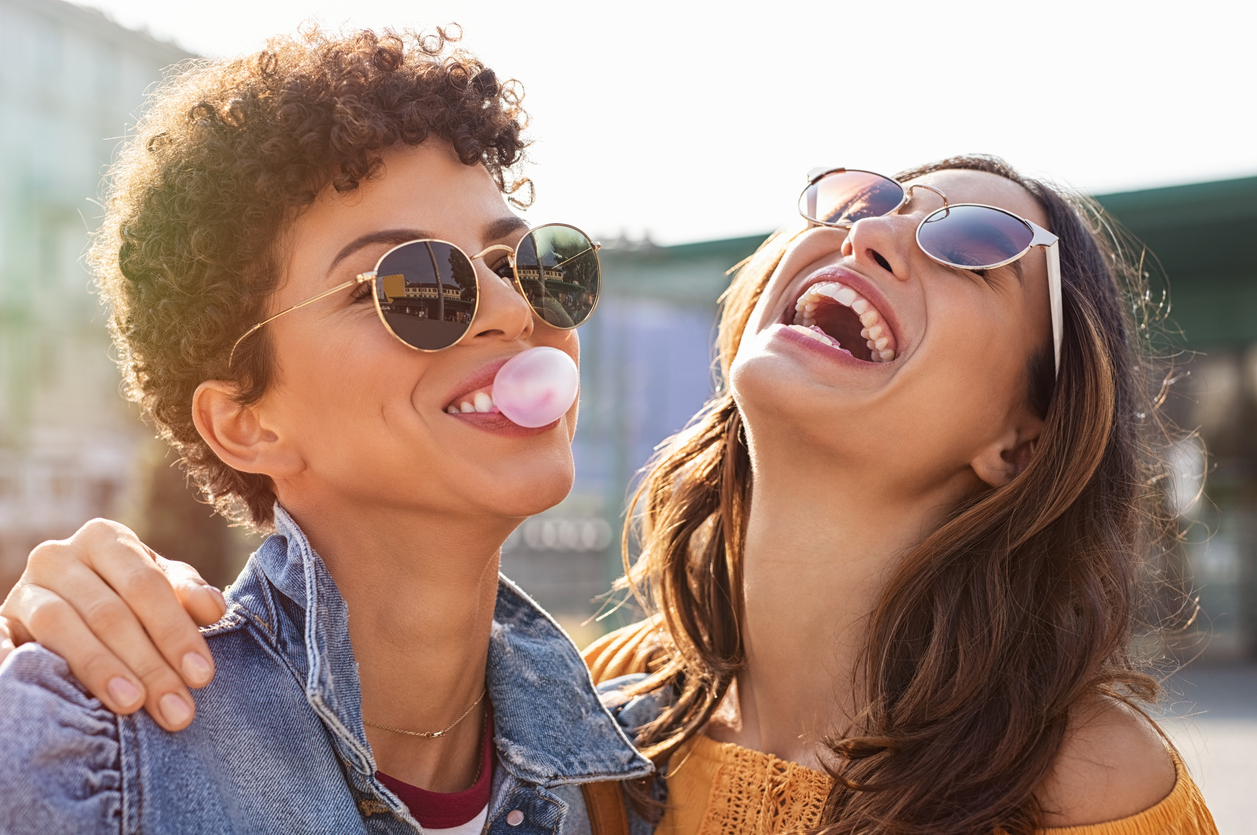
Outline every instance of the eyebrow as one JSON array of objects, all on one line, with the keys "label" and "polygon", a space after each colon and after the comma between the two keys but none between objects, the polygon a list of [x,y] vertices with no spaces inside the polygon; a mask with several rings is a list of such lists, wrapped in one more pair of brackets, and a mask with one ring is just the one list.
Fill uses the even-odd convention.
[{"label": "eyebrow", "polygon": [[[329,274],[346,258],[365,247],[377,244],[386,244],[394,246],[420,239],[433,239],[439,237],[425,230],[400,228],[381,230],[363,235],[355,239],[342,248],[331,263],[328,270]],[[498,241],[522,229],[528,229],[528,224],[524,219],[514,215],[507,215],[491,222],[485,227],[484,238],[488,241]]]},{"label": "eyebrow", "polygon": [[505,238],[518,231],[529,228],[529,224],[521,217],[514,215],[508,215],[492,222],[485,228],[485,240],[490,242]]},{"label": "eyebrow", "polygon": [[365,234],[355,239],[342,248],[333,260],[328,270],[329,274],[346,258],[361,249],[368,246],[382,243],[394,246],[414,240],[435,237],[431,234],[422,230],[410,229],[387,229]]}]

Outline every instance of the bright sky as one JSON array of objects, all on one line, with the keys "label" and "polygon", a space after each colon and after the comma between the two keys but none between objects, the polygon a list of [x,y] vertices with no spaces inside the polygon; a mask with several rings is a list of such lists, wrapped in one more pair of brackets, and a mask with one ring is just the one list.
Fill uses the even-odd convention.
[{"label": "bright sky", "polygon": [[808,168],[826,163],[891,172],[953,153],[998,153],[1023,170],[1094,193],[1257,174],[1257,74],[1252,37],[1257,28],[1257,4],[1250,0],[979,2],[769,0],[756,4],[645,0],[613,3],[503,0],[217,0],[191,3],[166,0],[86,0],[129,27],[143,28],[201,54],[216,56],[254,51],[272,34],[291,31],[311,17],[329,26],[424,27],[456,21],[465,29],[464,45],[500,73],[523,81],[535,143],[530,152],[538,196],[530,221],[565,220],[606,239],[621,233],[673,243],[764,232],[788,219]]}]

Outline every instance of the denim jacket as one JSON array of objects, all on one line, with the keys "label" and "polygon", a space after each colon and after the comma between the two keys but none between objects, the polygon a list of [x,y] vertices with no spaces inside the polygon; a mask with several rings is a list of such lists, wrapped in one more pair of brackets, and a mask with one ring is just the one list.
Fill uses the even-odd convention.
[{"label": "denim jacket", "polygon": [[[0,668],[0,833],[398,833],[423,831],[401,801],[376,779],[376,764],[363,727],[359,676],[347,629],[348,609],[327,569],[289,515],[276,507],[277,533],[265,541],[228,592],[228,614],[205,631],[218,669],[212,684],[194,693],[198,715],[188,730],[166,733],[143,712],[117,717],[83,689],[62,659],[37,645],[26,645],[11,654]],[[489,835],[590,835],[581,789],[581,782],[642,777],[652,771],[598,697],[577,649],[554,621],[505,577],[499,585],[487,667],[497,759],[486,826]],[[633,835],[646,835],[650,827],[633,815]]]}]

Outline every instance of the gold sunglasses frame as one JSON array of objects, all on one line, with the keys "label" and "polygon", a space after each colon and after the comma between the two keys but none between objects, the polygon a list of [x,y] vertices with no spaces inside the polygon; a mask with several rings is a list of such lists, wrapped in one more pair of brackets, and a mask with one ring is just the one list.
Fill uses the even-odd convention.
[{"label": "gold sunglasses frame", "polygon": [[[571,260],[592,250],[599,266],[599,292],[594,304],[581,322],[570,326],[560,326],[545,322],[548,326],[561,330],[572,330],[585,323],[595,311],[601,299],[601,265],[598,253],[602,246],[582,230],[569,224],[549,223],[529,228],[514,247],[503,244],[492,245],[471,256],[455,244],[437,238],[422,238],[404,242],[391,248],[377,260],[375,268],[281,311],[254,325],[236,340],[229,355],[229,367],[233,366],[236,349],[246,338],[278,318],[336,293],[368,282],[372,283],[372,298],[377,315],[387,332],[408,348],[424,353],[434,353],[457,346],[471,330],[480,307],[480,276],[473,272],[476,283],[476,301],[468,327],[460,337],[449,345],[433,349],[420,348],[409,343],[395,332],[384,317],[374,283],[377,278],[380,265],[388,256],[398,249],[418,243],[435,243],[444,244],[463,254],[474,267],[475,262],[496,251],[506,252],[514,287],[525,300],[534,316],[541,318],[524,293],[516,267],[519,248],[535,231],[549,227],[563,227],[579,233],[592,246],[565,260]],[[440,272],[434,262],[434,272]]]},{"label": "gold sunglasses frame", "polygon": [[[1008,210],[986,204],[976,203],[950,204],[945,194],[932,186],[918,183],[908,187],[885,175],[863,169],[825,168],[813,168],[807,175],[808,183],[799,198],[799,213],[812,226],[849,229],[858,221],[837,223],[822,221],[806,214],[803,208],[805,195],[818,181],[830,175],[851,172],[873,175],[897,185],[902,193],[899,203],[892,209],[877,217],[893,215],[911,200],[912,192],[919,188],[934,192],[943,200],[944,206],[926,216],[917,226],[914,237],[918,246],[925,255],[940,264],[963,270],[995,269],[1019,260],[1035,247],[1045,247],[1049,285],[1049,297],[1054,353],[1054,372],[1058,377],[1063,339],[1063,308],[1058,236],[1034,223]],[[1017,254],[1003,261],[979,267],[957,264],[938,257],[928,251],[921,242],[920,233],[925,224],[939,215],[964,206],[978,207],[999,212],[1024,224],[1033,233],[1030,242]]]}]

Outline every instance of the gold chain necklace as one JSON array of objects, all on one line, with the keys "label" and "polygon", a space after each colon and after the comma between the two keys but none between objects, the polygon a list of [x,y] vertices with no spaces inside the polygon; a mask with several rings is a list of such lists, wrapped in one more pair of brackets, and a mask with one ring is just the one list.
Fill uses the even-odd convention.
[{"label": "gold chain necklace", "polygon": [[417,732],[375,723],[363,719],[364,724],[376,728],[390,731],[414,737],[425,738],[438,738],[444,736],[470,714],[473,709],[482,702],[487,692],[487,685],[474,702],[452,723],[444,729],[434,732]]}]

